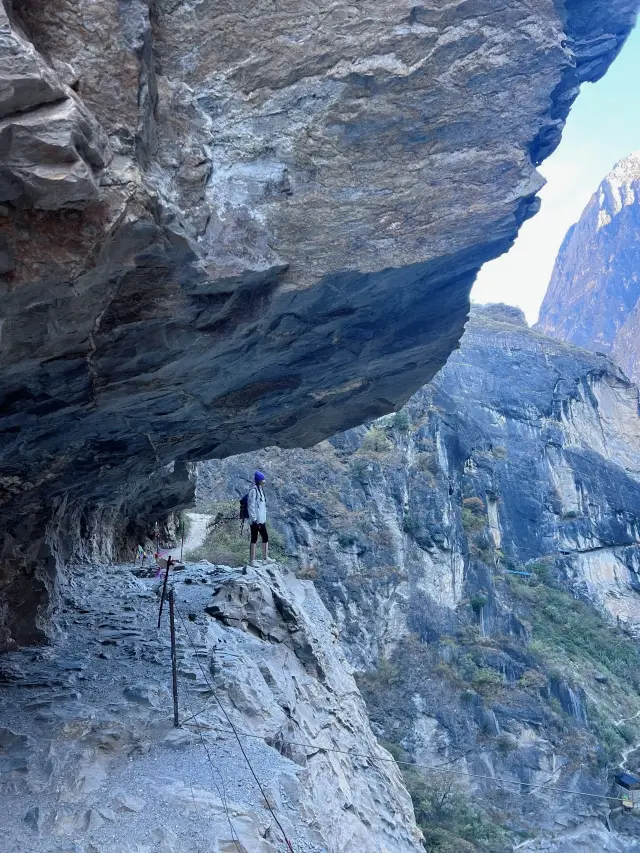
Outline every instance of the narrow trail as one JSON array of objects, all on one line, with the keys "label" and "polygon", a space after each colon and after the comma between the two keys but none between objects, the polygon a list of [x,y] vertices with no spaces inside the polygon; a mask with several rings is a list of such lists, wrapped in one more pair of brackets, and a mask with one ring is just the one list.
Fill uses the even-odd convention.
[{"label": "narrow trail", "polygon": [[[207,531],[207,525],[211,516],[207,514],[192,512],[185,513],[189,518],[191,522],[187,535],[184,542],[183,556],[201,546],[205,540]],[[180,559],[181,546],[180,543],[174,548],[169,550],[169,554],[176,559]]]},{"label": "narrow trail", "polygon": [[[621,769],[627,770],[627,762],[630,755],[637,750],[640,749],[640,743],[636,743],[631,745],[622,751],[622,756]],[[620,719],[613,724],[617,727],[623,723],[630,722],[640,717],[640,710],[630,717]]]}]

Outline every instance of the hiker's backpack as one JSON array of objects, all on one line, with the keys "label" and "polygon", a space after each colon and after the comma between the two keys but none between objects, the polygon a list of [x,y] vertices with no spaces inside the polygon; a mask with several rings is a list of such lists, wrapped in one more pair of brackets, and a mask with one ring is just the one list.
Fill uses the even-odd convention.
[{"label": "hiker's backpack", "polygon": [[249,492],[240,499],[239,516],[241,523],[241,532],[242,532],[244,525],[245,520],[249,519],[248,506]]}]

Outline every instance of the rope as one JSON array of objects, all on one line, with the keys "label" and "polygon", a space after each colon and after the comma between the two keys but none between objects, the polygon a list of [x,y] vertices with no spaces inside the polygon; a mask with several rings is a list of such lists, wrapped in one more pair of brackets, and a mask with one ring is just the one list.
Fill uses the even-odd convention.
[{"label": "rope", "polygon": [[[525,786],[531,790],[546,790],[578,796],[615,801],[620,802],[620,797],[584,792],[561,788],[547,784],[537,785],[485,775],[471,773],[458,769],[452,769],[444,765],[430,765],[379,756],[374,757],[368,754],[291,740],[283,740],[281,746],[295,746],[318,752],[335,753],[373,762],[378,761],[438,772],[453,774],[475,779],[490,781],[495,784],[518,786]],[[210,729],[220,733],[233,734],[236,738],[240,735],[249,739],[260,740],[271,746],[267,737],[246,732],[234,726],[228,729],[218,726],[207,724]],[[214,699],[196,713],[201,715],[214,701],[222,707],[210,684],[207,679],[208,684],[214,695]],[[196,714],[182,720],[182,726],[195,718]],[[228,720],[228,714],[222,709]]]},{"label": "rope", "polygon": [[[222,775],[219,770],[215,768],[208,748],[202,732],[202,728],[198,721],[198,715],[202,713],[202,710],[194,713],[188,700],[185,695],[184,701],[190,714],[187,720],[194,720],[199,738],[205,752],[210,768],[213,785],[216,789],[222,803],[230,830],[232,842],[235,844],[238,853],[244,853],[232,822],[227,802],[226,789]],[[194,796],[192,780],[190,782],[191,794],[194,808],[202,822],[202,816]],[[216,780],[215,775],[216,771],[220,778],[221,789]]]},{"label": "rope", "polygon": [[[282,741],[282,745],[297,746],[317,752],[335,753],[373,762],[377,761],[461,776],[467,778],[488,781],[495,785],[525,786],[531,790],[547,790],[552,792],[601,800],[620,802],[620,797],[576,791],[546,784],[538,785],[486,775],[470,773],[462,770],[448,768],[444,765],[430,765],[379,756],[374,757],[363,753],[290,740]],[[176,610],[189,640],[196,654],[195,659],[212,694],[213,699],[220,708],[230,726],[229,729],[209,725],[210,729],[222,733],[233,734],[272,815],[281,832],[290,851],[294,853],[293,849],[266,796],[240,741],[240,735],[247,738],[264,742],[271,746],[266,737],[249,733],[238,729],[232,722],[206,674],[197,655],[197,651],[181,613],[176,604]],[[195,719],[196,714],[183,720],[183,724]],[[207,703],[198,713],[201,714],[211,703]]]},{"label": "rope", "polygon": [[[621,798],[602,794],[596,794],[560,788],[546,784],[540,785],[467,772],[462,770],[449,768],[445,765],[430,765],[379,756],[373,756],[362,753],[289,740],[281,741],[281,745],[297,746],[317,752],[335,753],[373,762],[378,761],[462,776],[477,779],[487,780],[497,784],[520,786],[525,786],[533,790],[545,789],[551,791],[579,796],[610,800],[619,802]],[[269,745],[268,738],[239,730],[233,730],[207,724],[211,730],[223,733],[240,735],[247,738],[263,741]],[[189,722],[190,717],[183,721],[183,723]]]},{"label": "rope", "polygon": [[212,693],[213,697],[220,708],[231,728],[230,733],[234,734],[241,752],[272,817],[279,829],[290,852],[295,853],[294,849],[274,811],[264,789],[259,780],[245,751],[237,731],[226,710],[220,701],[198,657],[197,648],[194,643],[189,632],[185,621],[180,610],[176,604],[176,611],[182,623],[184,630],[191,645],[194,650],[196,663],[200,669],[204,679]]},{"label": "rope", "polygon": [[[223,778],[218,769],[217,773],[220,775],[222,791],[216,781],[214,773],[216,772],[206,742],[202,733],[202,729],[197,720],[197,714],[193,714],[189,719],[194,719],[196,723],[197,732],[209,763],[211,771],[213,783],[221,799],[231,834],[231,838],[236,847],[238,853],[243,853],[238,837],[232,822],[228,806],[225,787]],[[196,811],[200,814],[194,795],[192,781],[190,784],[192,798]],[[192,710],[187,699],[184,699],[185,703],[191,713]]]}]

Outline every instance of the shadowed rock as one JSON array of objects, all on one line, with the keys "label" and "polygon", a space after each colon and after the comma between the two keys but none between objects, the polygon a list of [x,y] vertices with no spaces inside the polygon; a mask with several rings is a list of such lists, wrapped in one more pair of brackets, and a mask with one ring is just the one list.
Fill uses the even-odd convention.
[{"label": "shadowed rock", "polygon": [[[415,7],[402,0],[376,0],[364,11],[338,3],[322,14],[290,0],[267,12],[242,4],[224,14],[210,0],[197,4],[104,1],[16,0],[14,10],[39,55],[78,91],[43,109],[67,116],[51,138],[36,126],[6,155],[8,214],[0,217],[0,262],[3,268],[1,336],[2,371],[0,516],[3,596],[8,603],[6,632],[35,638],[38,601],[46,611],[58,563],[81,546],[89,520],[107,513],[116,544],[102,535],[102,546],[112,551],[186,498],[172,487],[150,500],[150,476],[170,464],[234,453],[269,444],[304,445],[393,409],[436,373],[458,342],[466,319],[469,289],[481,264],[509,248],[521,223],[537,210],[541,179],[533,166],[553,149],[580,81],[602,75],[632,26],[637,0],[563,5],[468,3]],[[102,124],[115,157],[110,160],[85,110]],[[61,161],[60,194],[51,191],[51,166]],[[70,541],[65,519],[68,513],[81,520]],[[27,119],[10,116],[17,129]]]}]

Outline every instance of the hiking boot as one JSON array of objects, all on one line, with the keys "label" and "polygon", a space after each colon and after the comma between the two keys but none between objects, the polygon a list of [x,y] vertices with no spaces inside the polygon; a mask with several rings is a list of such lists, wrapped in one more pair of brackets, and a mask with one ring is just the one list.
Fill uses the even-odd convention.
[{"label": "hiking boot", "polygon": [[270,557],[268,557],[262,560],[263,563],[272,564],[277,562],[274,558]]},{"label": "hiking boot", "polygon": [[248,565],[253,568],[258,568],[260,567],[260,563],[256,560],[252,560]]}]

